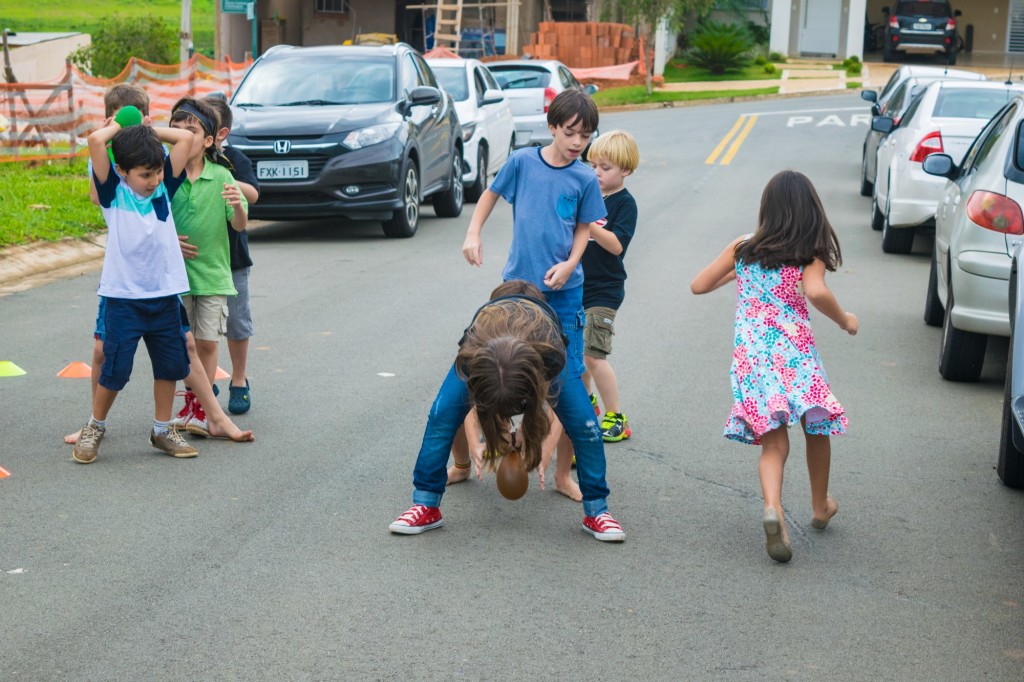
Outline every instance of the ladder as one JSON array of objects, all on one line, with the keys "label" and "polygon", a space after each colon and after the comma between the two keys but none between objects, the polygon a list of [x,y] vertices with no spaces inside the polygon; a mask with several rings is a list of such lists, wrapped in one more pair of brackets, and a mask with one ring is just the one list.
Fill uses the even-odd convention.
[{"label": "ladder", "polygon": [[462,27],[463,0],[437,0],[435,19],[434,46],[438,45],[440,41],[447,41],[454,52],[458,53]]}]

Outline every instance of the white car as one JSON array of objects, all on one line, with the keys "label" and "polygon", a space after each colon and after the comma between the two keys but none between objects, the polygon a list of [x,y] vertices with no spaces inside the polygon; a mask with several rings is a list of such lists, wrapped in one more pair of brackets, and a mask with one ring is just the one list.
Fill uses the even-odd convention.
[{"label": "white car", "polygon": [[887,253],[910,253],[916,227],[933,227],[937,203],[945,186],[945,179],[925,173],[921,166],[926,156],[933,153],[946,153],[958,166],[969,147],[990,118],[1014,96],[1024,90],[1024,85],[1009,86],[996,82],[938,81],[930,84],[916,97],[897,125],[889,116],[874,117],[872,129],[885,134],[877,150],[874,207],[881,207],[882,225],[882,249]]},{"label": "white car", "polygon": [[517,134],[517,147],[549,144],[553,140],[547,122],[547,112],[552,100],[564,90],[575,89],[591,94],[597,92],[597,85],[582,86],[566,65],[556,60],[509,60],[491,63],[489,68],[508,97],[514,114]]},{"label": "white car", "polygon": [[1008,296],[1012,251],[1024,237],[1024,216],[1020,207],[1024,201],[1024,140],[1021,123],[1024,119],[1024,95],[1017,95],[987,123],[958,166],[948,154],[932,154],[924,160],[923,167],[926,172],[948,179],[936,213],[935,247],[926,295],[925,320],[928,325],[943,325],[939,372],[946,380],[976,381],[981,372],[988,336],[1009,336]]},{"label": "white car", "polygon": [[[872,103],[871,112],[873,116],[884,115],[899,118],[913,99],[916,88],[936,80],[986,80],[986,76],[973,72],[942,67],[913,65],[901,65],[893,74],[879,93],[872,90],[862,90],[861,98]],[[874,165],[876,158],[876,149],[882,137],[881,133],[868,129],[862,149],[862,155],[860,192],[863,197],[872,196],[872,186],[875,181],[876,171]],[[914,82],[908,83],[911,78]]]},{"label": "white car", "polygon": [[452,98],[462,127],[464,148],[463,154],[465,201],[476,202],[488,185],[488,178],[497,173],[506,160],[515,143],[515,128],[512,110],[505,94],[487,67],[477,59],[435,58],[427,61],[435,75]]}]

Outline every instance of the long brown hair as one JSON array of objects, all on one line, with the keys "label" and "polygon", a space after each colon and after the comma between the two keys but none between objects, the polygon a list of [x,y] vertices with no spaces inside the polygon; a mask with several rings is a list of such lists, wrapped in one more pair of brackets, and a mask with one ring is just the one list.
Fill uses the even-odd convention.
[{"label": "long brown hair", "polygon": [[735,256],[737,261],[760,264],[765,269],[775,269],[784,266],[806,266],[816,258],[822,260],[829,271],[833,271],[843,263],[838,238],[827,217],[821,201],[813,185],[805,175],[795,171],[787,170],[778,173],[768,182],[762,194],[757,230],[751,238],[737,246]]},{"label": "long brown hair", "polygon": [[551,423],[545,405],[549,398],[547,368],[544,357],[564,353],[559,330],[544,310],[530,301],[519,299],[505,299],[480,309],[472,326],[466,333],[456,359],[456,369],[466,382],[479,419],[486,444],[485,459],[489,468],[493,470],[499,457],[514,449],[509,434],[510,418],[522,412],[522,461],[529,472],[540,464],[542,442],[550,430]]}]

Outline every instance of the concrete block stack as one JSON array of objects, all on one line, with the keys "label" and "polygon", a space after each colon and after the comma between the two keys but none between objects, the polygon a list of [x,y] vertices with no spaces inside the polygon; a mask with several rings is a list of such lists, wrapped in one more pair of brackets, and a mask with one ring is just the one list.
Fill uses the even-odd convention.
[{"label": "concrete block stack", "polygon": [[538,32],[532,33],[530,43],[522,48],[522,52],[538,59],[556,59],[573,68],[588,68],[612,66],[629,62],[635,50],[635,35],[632,27],[626,24],[599,22],[540,22]]}]

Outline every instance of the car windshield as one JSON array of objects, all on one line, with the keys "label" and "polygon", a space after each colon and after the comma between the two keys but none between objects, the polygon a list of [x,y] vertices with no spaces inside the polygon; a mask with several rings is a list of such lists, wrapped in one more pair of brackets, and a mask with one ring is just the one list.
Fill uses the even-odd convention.
[{"label": "car windshield", "polygon": [[450,94],[454,101],[466,101],[469,97],[469,90],[466,67],[460,66],[445,67],[432,64],[431,67],[435,75],[445,90]]},{"label": "car windshield", "polygon": [[312,106],[343,105],[394,101],[395,83],[395,65],[392,59],[369,58],[319,59],[312,63],[309,57],[297,55],[295,57],[258,62],[242,84],[232,102],[236,106],[291,106],[308,105]]},{"label": "car windshield", "polygon": [[489,68],[502,89],[546,88],[551,80],[551,73],[542,67],[517,66],[513,65],[503,66],[495,64]]},{"label": "car windshield", "polygon": [[936,101],[933,117],[990,119],[1006,104],[1010,94],[1005,90],[943,89],[939,94]]},{"label": "car windshield", "polygon": [[915,15],[923,17],[951,17],[952,13],[948,4],[944,2],[902,2],[898,3],[895,14],[900,15]]}]

